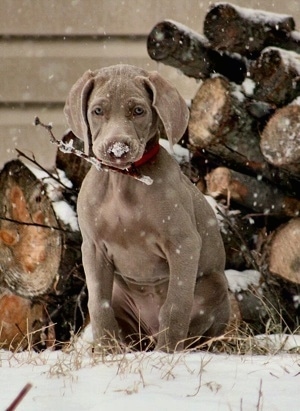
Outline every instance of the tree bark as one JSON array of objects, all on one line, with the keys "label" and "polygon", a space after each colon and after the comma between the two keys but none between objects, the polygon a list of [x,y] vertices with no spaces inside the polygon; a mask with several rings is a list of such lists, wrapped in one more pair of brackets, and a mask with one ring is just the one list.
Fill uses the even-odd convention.
[{"label": "tree bark", "polygon": [[300,55],[294,52],[281,49],[274,47],[269,47],[264,49],[258,59],[251,64],[250,69],[250,77],[255,84],[253,95],[254,99],[274,104],[279,107],[281,107],[289,103],[299,96],[300,92]]},{"label": "tree bark", "polygon": [[266,12],[261,10],[252,10],[225,3],[219,3],[212,6],[205,18],[204,23],[204,35],[208,38],[211,47],[217,50],[225,50],[229,52],[236,53],[252,58],[256,58],[264,47],[275,45],[281,46],[285,44],[296,50],[300,50],[300,44],[291,33],[295,29],[295,24],[294,20],[291,16]]},{"label": "tree bark", "polygon": [[245,61],[238,56],[216,51],[209,48],[207,40],[204,36],[197,33],[182,24],[170,20],[166,20],[155,25],[148,36],[147,47],[149,56],[153,59],[181,70],[186,75],[198,79],[204,79],[209,77],[214,73],[219,73],[237,83],[242,83],[245,78],[247,69]]}]

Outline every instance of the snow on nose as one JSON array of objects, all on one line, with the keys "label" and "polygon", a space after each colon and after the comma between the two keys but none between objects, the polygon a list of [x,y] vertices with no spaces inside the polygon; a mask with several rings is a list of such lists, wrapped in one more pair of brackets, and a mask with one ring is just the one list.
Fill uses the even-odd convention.
[{"label": "snow on nose", "polygon": [[107,152],[109,154],[111,154],[117,158],[121,158],[122,157],[127,153],[128,153],[130,149],[128,145],[122,142],[114,142],[113,144],[108,147]]}]

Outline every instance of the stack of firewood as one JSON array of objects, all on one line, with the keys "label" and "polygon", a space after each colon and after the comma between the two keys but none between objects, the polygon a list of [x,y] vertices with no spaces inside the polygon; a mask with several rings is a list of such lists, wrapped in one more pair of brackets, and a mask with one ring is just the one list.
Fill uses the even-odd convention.
[{"label": "stack of firewood", "polygon": [[148,35],[148,53],[152,59],[180,69],[187,76],[199,79],[200,84],[191,103],[191,113],[186,142],[193,154],[192,165],[200,189],[223,203],[224,224],[223,235],[227,253],[227,267],[240,270],[254,268],[262,273],[265,295],[280,314],[284,311],[286,323],[293,328],[299,326],[300,288],[300,68],[300,32],[295,31],[295,20],[290,16],[243,8],[227,3],[218,3],[211,6],[205,17],[203,35],[198,33],[179,23],[168,20],[158,23]]},{"label": "stack of firewood", "polygon": [[[191,115],[187,134],[181,143],[189,148],[192,154],[191,164],[182,164],[182,168],[202,191],[217,200],[221,228],[227,255],[227,268],[238,270],[246,276],[254,276],[241,283],[249,284],[248,288],[241,286],[232,289],[232,307],[237,319],[251,323],[256,331],[262,331],[272,316],[293,331],[299,326],[300,306],[300,101],[300,34],[295,31],[293,17],[239,8],[227,3],[219,3],[209,9],[204,22],[204,36],[176,22],[164,21],[155,26],[148,37],[148,52],[153,59],[178,68],[185,74],[201,81],[191,104]],[[49,174],[23,153],[18,152],[25,162],[33,164],[35,172],[18,159],[7,163],[0,174],[0,348],[21,349],[28,346],[41,348],[59,346],[85,325],[87,320],[87,292],[81,260],[81,238],[74,212],[79,188],[90,164],[81,158],[58,151],[55,170]],[[67,143],[72,138],[77,149],[81,149],[79,140],[69,133],[62,140]]]}]

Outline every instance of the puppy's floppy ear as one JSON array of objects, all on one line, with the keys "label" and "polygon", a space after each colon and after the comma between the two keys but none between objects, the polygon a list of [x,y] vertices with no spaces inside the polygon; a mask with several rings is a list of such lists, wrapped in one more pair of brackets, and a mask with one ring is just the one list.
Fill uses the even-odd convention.
[{"label": "puppy's floppy ear", "polygon": [[189,110],[184,100],[174,86],[173,86],[163,78],[162,78],[158,72],[154,71],[149,73],[149,77],[145,79],[146,83],[153,93],[153,100],[152,104],[163,124],[168,139],[171,146],[178,142],[183,135],[187,127],[189,118]]},{"label": "puppy's floppy ear", "polygon": [[72,131],[76,136],[84,141],[85,152],[88,156],[89,154],[91,143],[91,138],[89,126],[87,118],[87,111],[88,99],[94,85],[94,74],[91,70],[87,70],[77,81],[73,86],[70,91],[65,104],[64,111],[65,116],[67,120],[68,124]]}]

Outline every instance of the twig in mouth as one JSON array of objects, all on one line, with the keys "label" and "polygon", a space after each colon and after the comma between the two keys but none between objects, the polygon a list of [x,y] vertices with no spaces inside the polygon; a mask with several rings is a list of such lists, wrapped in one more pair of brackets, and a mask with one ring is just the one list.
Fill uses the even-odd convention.
[{"label": "twig in mouth", "polygon": [[101,161],[94,157],[91,157],[87,155],[80,150],[75,149],[73,145],[73,140],[71,140],[67,143],[56,139],[52,131],[52,125],[42,123],[38,117],[35,117],[34,124],[39,125],[43,127],[47,130],[50,135],[50,142],[57,145],[60,151],[67,153],[71,153],[77,156],[82,158],[96,167],[97,170],[102,171],[110,171],[117,172],[128,175],[148,185],[152,185],[153,181],[150,177],[142,175],[134,168],[133,169],[121,170],[111,167],[104,165]]}]

